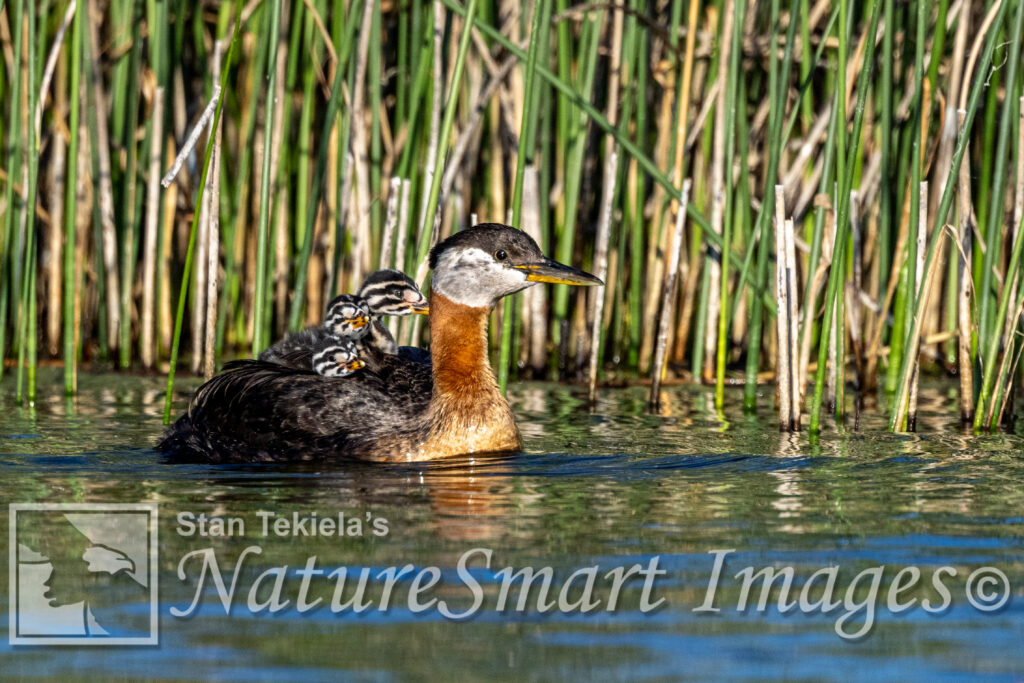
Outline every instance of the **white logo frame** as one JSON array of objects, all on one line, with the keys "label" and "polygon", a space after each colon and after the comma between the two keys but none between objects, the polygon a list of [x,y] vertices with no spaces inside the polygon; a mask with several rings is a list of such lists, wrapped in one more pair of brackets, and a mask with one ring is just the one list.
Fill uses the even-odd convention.
[{"label": "white logo frame", "polygon": [[[158,574],[157,570],[158,550],[158,505],[154,503],[22,503],[9,505],[9,644],[14,645],[39,645],[150,646],[158,644],[159,628]],[[147,515],[147,546],[150,615],[148,636],[124,636],[107,637],[96,635],[19,635],[18,536],[17,517],[19,512],[30,511],[57,511],[87,513],[138,513]]]}]

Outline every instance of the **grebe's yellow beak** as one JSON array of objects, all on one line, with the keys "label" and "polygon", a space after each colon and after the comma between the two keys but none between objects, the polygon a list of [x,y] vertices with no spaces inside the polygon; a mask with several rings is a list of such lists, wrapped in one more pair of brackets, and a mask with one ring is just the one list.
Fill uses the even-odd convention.
[{"label": "grebe's yellow beak", "polygon": [[588,273],[547,258],[540,262],[513,266],[513,268],[526,272],[528,281],[537,282],[583,286],[604,285],[603,281]]},{"label": "grebe's yellow beak", "polygon": [[415,314],[428,315],[429,313],[429,303],[425,300],[420,303],[414,304],[411,307],[411,312]]},{"label": "grebe's yellow beak", "polygon": [[370,322],[370,318],[365,316],[362,316],[352,319],[351,324],[353,329],[357,330],[361,329],[366,326]]}]

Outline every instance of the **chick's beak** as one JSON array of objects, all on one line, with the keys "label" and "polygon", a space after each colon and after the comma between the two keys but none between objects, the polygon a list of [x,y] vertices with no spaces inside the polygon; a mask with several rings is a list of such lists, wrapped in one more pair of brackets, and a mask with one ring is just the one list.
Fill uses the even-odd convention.
[{"label": "chick's beak", "polygon": [[528,281],[583,286],[604,285],[603,281],[593,275],[550,259],[545,258],[543,261],[527,264],[513,266],[513,268],[526,272]]},{"label": "chick's beak", "polygon": [[366,316],[360,316],[352,320],[352,325],[353,329],[358,330],[363,328],[370,322],[370,318]]},{"label": "chick's beak", "polygon": [[343,365],[346,371],[350,372],[354,372],[365,367],[365,362],[359,359],[355,359]]},{"label": "chick's beak", "polygon": [[416,314],[427,315],[429,314],[429,305],[426,299],[424,299],[416,303],[411,304],[411,312]]}]

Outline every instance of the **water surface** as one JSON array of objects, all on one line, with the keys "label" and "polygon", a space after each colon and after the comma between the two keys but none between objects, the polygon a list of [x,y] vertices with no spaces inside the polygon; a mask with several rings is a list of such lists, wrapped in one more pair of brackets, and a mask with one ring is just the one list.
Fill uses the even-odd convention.
[{"label": "water surface", "polygon": [[[10,378],[0,383],[0,498],[10,503],[147,502],[159,504],[160,645],[138,648],[0,646],[2,676],[56,679],[295,680],[552,680],[572,677],[602,680],[1021,680],[1024,676],[1024,542],[1024,464],[1021,437],[1009,434],[974,437],[961,433],[950,388],[940,385],[923,390],[917,435],[890,435],[877,411],[861,415],[855,429],[830,430],[813,446],[806,435],[779,435],[767,395],[759,417],[743,415],[735,392],[721,417],[710,409],[711,393],[696,387],[669,388],[661,415],[647,415],[643,388],[606,390],[591,413],[575,387],[519,384],[509,392],[524,435],[525,454],[424,465],[240,466],[175,465],[151,449],[162,431],[163,379],[105,375],[82,376],[79,397],[64,399],[56,373],[43,372],[37,406],[16,406]],[[389,567],[438,568],[444,578],[428,596],[447,600],[453,611],[470,609],[473,597],[456,572],[460,557],[474,548],[491,550],[491,569],[476,554],[472,572],[486,600],[472,619],[447,620],[435,608],[416,614],[408,606],[409,578],[398,583],[388,610],[331,611],[332,583],[319,576],[320,607],[301,613],[295,608],[301,568],[315,555],[317,568],[379,573]],[[554,595],[581,568],[649,567],[654,557],[660,570],[649,600],[664,600],[656,610],[642,610],[642,580],[625,583],[615,611],[539,613],[535,599],[526,610],[495,611],[502,567],[552,567]],[[733,575],[747,567],[794,567],[793,598],[818,569],[839,566],[835,595],[840,602],[859,571],[883,566],[874,624],[866,636],[853,640],[836,635],[836,622],[847,609],[780,612],[775,591],[763,612],[756,609],[759,587],[746,610],[738,609],[742,582]],[[212,547],[227,581],[242,549],[255,545],[262,554],[247,558],[230,616],[226,615],[211,582],[190,617],[174,617],[195,598],[199,560],[178,580],[179,561],[190,552]],[[260,512],[362,520],[361,536],[262,536]],[[966,600],[967,576],[985,565],[999,568],[1012,586],[1006,605],[994,612],[978,610]],[[284,596],[290,603],[275,614],[247,609],[246,594],[262,571],[287,565]],[[182,535],[178,514],[242,518],[245,535],[217,538]],[[918,567],[923,579],[901,597],[917,601],[899,615],[887,610],[885,591],[905,567]],[[717,549],[729,549],[712,612],[695,611],[706,599]],[[924,611],[920,601],[943,602],[931,579],[942,566],[957,572],[944,578],[950,604],[937,615]],[[8,549],[8,518],[1,515],[0,542]],[[372,534],[373,520],[386,520],[386,535]],[[864,621],[863,610],[849,619],[848,632]],[[0,611],[9,609],[7,590],[0,590]],[[269,600],[271,580],[255,598]],[[581,578],[567,597],[580,597]],[[376,582],[367,595],[380,598]],[[5,562],[0,586],[8,586]]]}]

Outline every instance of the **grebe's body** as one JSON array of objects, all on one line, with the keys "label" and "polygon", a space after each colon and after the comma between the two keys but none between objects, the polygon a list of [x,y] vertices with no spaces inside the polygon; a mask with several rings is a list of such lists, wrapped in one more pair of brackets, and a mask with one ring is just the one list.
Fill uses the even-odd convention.
[{"label": "grebe's body", "polygon": [[369,368],[343,379],[326,378],[308,370],[265,361],[238,361],[228,365],[224,372],[199,388],[186,413],[171,428],[158,448],[169,453],[215,461],[317,460],[336,456],[375,461],[402,462],[428,460],[463,454],[520,450],[521,440],[512,411],[499,389],[487,356],[487,327],[489,315],[496,301],[535,282],[560,282],[568,284],[601,284],[593,276],[546,259],[530,237],[507,226],[485,225],[458,233],[433,248],[430,265],[435,269],[430,305],[431,364],[386,353],[372,373]]}]

